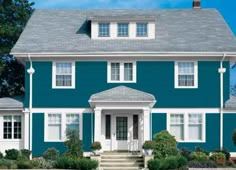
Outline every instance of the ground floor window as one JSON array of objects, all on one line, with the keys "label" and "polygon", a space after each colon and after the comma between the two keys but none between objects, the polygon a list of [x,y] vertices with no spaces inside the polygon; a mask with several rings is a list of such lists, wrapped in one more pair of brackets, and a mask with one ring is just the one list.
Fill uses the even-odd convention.
[{"label": "ground floor window", "polygon": [[3,139],[21,139],[22,135],[22,119],[21,115],[5,115],[7,116],[3,116]]},{"label": "ground floor window", "polygon": [[170,113],[168,117],[169,125],[168,124],[168,129],[171,134],[175,136],[175,138],[179,141],[204,141],[205,139],[205,114],[199,113]]},{"label": "ground floor window", "polygon": [[81,136],[80,116],[82,114],[76,113],[46,113],[45,116],[45,141],[63,141],[66,139],[67,133],[71,131],[72,130],[76,130],[79,134]]}]

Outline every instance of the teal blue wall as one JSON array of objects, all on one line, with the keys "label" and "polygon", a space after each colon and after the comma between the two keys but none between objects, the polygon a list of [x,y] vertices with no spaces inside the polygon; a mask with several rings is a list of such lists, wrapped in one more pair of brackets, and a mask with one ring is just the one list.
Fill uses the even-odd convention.
[{"label": "teal blue wall", "polygon": [[[53,147],[59,150],[62,155],[65,152],[66,148],[63,142],[44,142],[44,113],[33,113],[33,125],[32,144],[32,154],[34,157],[41,156],[43,155],[44,151],[46,151],[48,148]],[[84,151],[90,151],[91,137],[91,122],[92,114],[90,113],[84,113],[83,116],[83,147]]]},{"label": "teal blue wall", "polygon": [[[198,89],[174,89],[174,62],[169,61],[164,62],[152,61],[137,61],[137,83],[128,83],[124,85],[150,93],[156,96],[157,102],[154,107],[165,108],[179,108],[184,107],[188,108],[203,107],[211,108],[212,107],[219,107],[219,74],[218,72],[219,62],[213,61],[215,62],[199,61],[198,64]],[[116,83],[107,83],[107,62],[76,62],[76,89],[52,89],[52,62],[32,62],[35,69],[35,73],[33,77],[33,107],[42,108],[59,107],[63,108],[68,107],[72,108],[79,107],[89,107],[88,100],[92,94],[105,90],[122,84]],[[228,69],[224,76],[224,100],[227,100],[229,96],[229,63],[227,62],[223,65]],[[29,77],[26,73],[26,95],[25,106],[28,107],[28,87]],[[29,68],[28,62],[26,68]]]},{"label": "teal blue wall", "polygon": [[236,152],[236,146],[233,144],[232,139],[232,134],[234,129],[236,129],[236,113],[232,114],[233,113],[225,113],[224,116],[223,120],[224,126],[223,132],[224,136],[223,141],[224,148],[225,148],[231,151],[232,152]]},{"label": "teal blue wall", "polygon": [[[184,147],[189,149],[190,150],[194,150],[196,146],[198,146],[206,150],[212,151],[216,149],[219,149],[220,143],[219,144],[220,138],[220,133],[219,118],[219,114],[215,114],[209,113],[211,114],[206,114],[206,142],[204,143],[190,143],[186,142],[178,143],[178,148],[182,148]],[[153,113],[152,116],[152,136],[157,133],[161,131],[166,129],[166,114]]]}]

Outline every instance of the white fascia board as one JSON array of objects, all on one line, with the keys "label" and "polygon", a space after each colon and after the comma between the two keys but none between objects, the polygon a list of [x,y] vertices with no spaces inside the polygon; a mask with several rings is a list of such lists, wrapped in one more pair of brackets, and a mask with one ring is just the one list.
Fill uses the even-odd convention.
[{"label": "white fascia board", "polygon": [[[228,56],[232,57],[236,57],[236,52],[45,52],[47,53],[41,52],[38,52],[34,53],[30,53],[31,57],[86,57],[93,57],[120,56],[130,56],[141,57],[145,56],[162,57],[170,56],[173,57],[177,56],[178,57],[197,57],[195,56],[202,57],[200,56],[205,57],[209,56],[216,57],[222,57],[222,55],[226,54],[228,58]],[[13,52],[9,54],[16,56],[17,58],[27,57],[28,53],[18,53]]]}]

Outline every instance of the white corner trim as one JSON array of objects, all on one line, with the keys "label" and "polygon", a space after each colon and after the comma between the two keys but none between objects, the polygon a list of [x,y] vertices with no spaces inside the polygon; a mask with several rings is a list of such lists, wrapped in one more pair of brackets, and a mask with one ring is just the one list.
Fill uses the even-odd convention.
[{"label": "white corner trim", "polygon": [[[137,70],[136,61],[108,61],[107,64],[107,83],[136,83],[137,75]],[[120,65],[120,80],[118,81],[111,80],[111,63],[119,63]],[[126,63],[132,63],[133,69],[132,68],[133,73],[132,78],[133,76],[133,80],[132,81],[128,81],[124,80],[124,64]]]},{"label": "white corner trim", "polygon": [[[185,60],[181,60],[177,61],[176,59],[174,66],[174,76],[175,88],[188,89],[198,88],[198,61]],[[179,73],[178,68],[178,63],[182,62],[180,63],[185,62],[193,62],[194,64],[194,86],[179,86],[178,83],[178,77]]]},{"label": "white corner trim", "polygon": [[[52,68],[52,88],[55,89],[74,89],[75,87],[75,76],[76,78],[75,73],[76,75],[75,68],[75,61],[53,61]],[[71,81],[71,86],[56,86],[56,63],[71,63],[72,65],[72,75],[71,73],[72,77],[71,79],[72,83]]]},{"label": "white corner trim", "polygon": [[[67,140],[65,132],[66,132],[66,115],[69,114],[79,114],[79,136],[82,141],[83,137],[83,117],[82,113],[74,112],[66,111],[68,112],[58,112],[58,110],[54,110],[53,112],[45,112],[44,115],[44,142],[63,142]],[[49,140],[48,137],[48,114],[60,114],[61,116],[61,139],[57,140]]]},{"label": "white corner trim", "polygon": [[[184,115],[184,140],[177,140],[177,142],[182,143],[205,143],[206,141],[206,115],[203,111],[202,113],[200,112],[195,111],[189,112],[180,112],[177,111],[173,112],[169,112],[167,113],[166,122],[166,128],[169,133],[170,131],[170,115],[173,114],[180,114]],[[202,116],[202,140],[192,140],[188,138],[188,124],[189,120],[188,117],[189,114],[201,114]]]}]

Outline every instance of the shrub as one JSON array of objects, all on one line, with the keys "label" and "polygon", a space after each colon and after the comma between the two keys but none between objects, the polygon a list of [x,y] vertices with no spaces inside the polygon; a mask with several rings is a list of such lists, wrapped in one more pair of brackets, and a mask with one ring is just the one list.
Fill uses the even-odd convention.
[{"label": "shrub", "polygon": [[218,164],[221,165],[225,166],[226,161],[226,157],[224,153],[218,152],[213,152],[210,158]]},{"label": "shrub", "polygon": [[220,152],[225,154],[226,160],[229,160],[231,156],[229,152],[225,149],[221,150],[216,150],[213,152]]},{"label": "shrub", "polygon": [[143,145],[143,149],[152,149],[152,151],[155,147],[156,142],[154,141],[150,141],[152,140],[148,141],[145,141]]},{"label": "shrub", "polygon": [[210,160],[203,160],[199,161],[197,160],[193,160],[188,162],[188,167],[191,168],[216,168],[217,166],[217,165],[214,161]]},{"label": "shrub", "polygon": [[170,157],[166,157],[163,161],[162,159],[161,165],[161,169],[165,170],[172,169],[176,169],[178,166],[177,157],[175,156],[168,156]]},{"label": "shrub", "polygon": [[0,169],[7,169],[16,168],[18,167],[14,166],[14,164],[15,166],[14,161],[6,159],[0,159]]},{"label": "shrub", "polygon": [[147,165],[149,170],[159,170],[160,168],[160,160],[156,159],[152,159],[148,161],[148,165]]},{"label": "shrub", "polygon": [[168,156],[173,156],[178,154],[177,145],[177,143],[174,136],[170,135],[168,131],[161,131],[161,132],[156,134],[155,137],[155,142],[156,142],[154,150],[154,154],[155,158],[164,158]]},{"label": "shrub", "polygon": [[188,162],[187,158],[186,158],[182,156],[177,156],[178,168],[186,166]]},{"label": "shrub", "polygon": [[66,156],[68,156],[76,158],[81,157],[82,159],[83,155],[83,151],[82,142],[79,137],[79,132],[75,130],[71,130],[67,131],[67,136],[68,140],[63,143],[67,146],[68,150],[65,153]]},{"label": "shrub", "polygon": [[206,160],[210,159],[209,158],[209,157],[206,153],[197,151],[198,152],[194,151],[196,152],[192,152],[191,157],[193,160],[201,161]]},{"label": "shrub", "polygon": [[27,158],[25,159],[29,159],[31,154],[31,151],[26,149],[22,149],[21,151],[20,149],[21,156]]},{"label": "shrub", "polygon": [[74,168],[72,169],[76,168],[76,160],[71,157],[65,156],[61,156],[63,157],[60,157],[57,159],[55,163],[55,167],[61,169],[70,169]]},{"label": "shrub", "polygon": [[17,160],[19,158],[20,154],[20,152],[18,150],[14,149],[8,149],[10,150],[6,150],[5,153],[6,153],[5,158],[8,159],[13,160]]},{"label": "shrub", "polygon": [[3,154],[4,153],[0,152],[0,159],[3,158]]},{"label": "shrub", "polygon": [[17,161],[17,168],[20,169],[32,169],[33,167],[33,165],[30,160],[19,160],[21,161]]},{"label": "shrub", "polygon": [[210,152],[207,151],[198,146],[196,147],[195,148],[195,152],[202,152],[206,154],[208,157],[210,153]]},{"label": "shrub", "polygon": [[76,160],[76,168],[82,170],[89,170],[96,169],[98,167],[98,163],[97,161],[84,158],[81,159],[80,158],[77,162]]},{"label": "shrub", "polygon": [[191,151],[186,149],[187,148],[182,148],[180,152],[180,154],[188,160],[188,161],[191,160],[191,154],[192,152]]},{"label": "shrub", "polygon": [[101,143],[97,141],[93,143],[92,143],[90,148],[92,149],[90,150],[96,151],[94,150],[99,150],[103,147],[101,147]]},{"label": "shrub", "polygon": [[51,169],[55,167],[55,161],[49,160],[46,161],[46,160],[42,158],[40,158],[32,160],[33,167],[39,169]]},{"label": "shrub", "polygon": [[236,144],[236,129],[234,129],[232,136],[232,140],[235,146]]},{"label": "shrub", "polygon": [[49,148],[44,152],[43,157],[44,159],[49,160],[56,160],[57,159],[59,155],[59,151],[57,149],[53,148]]}]

